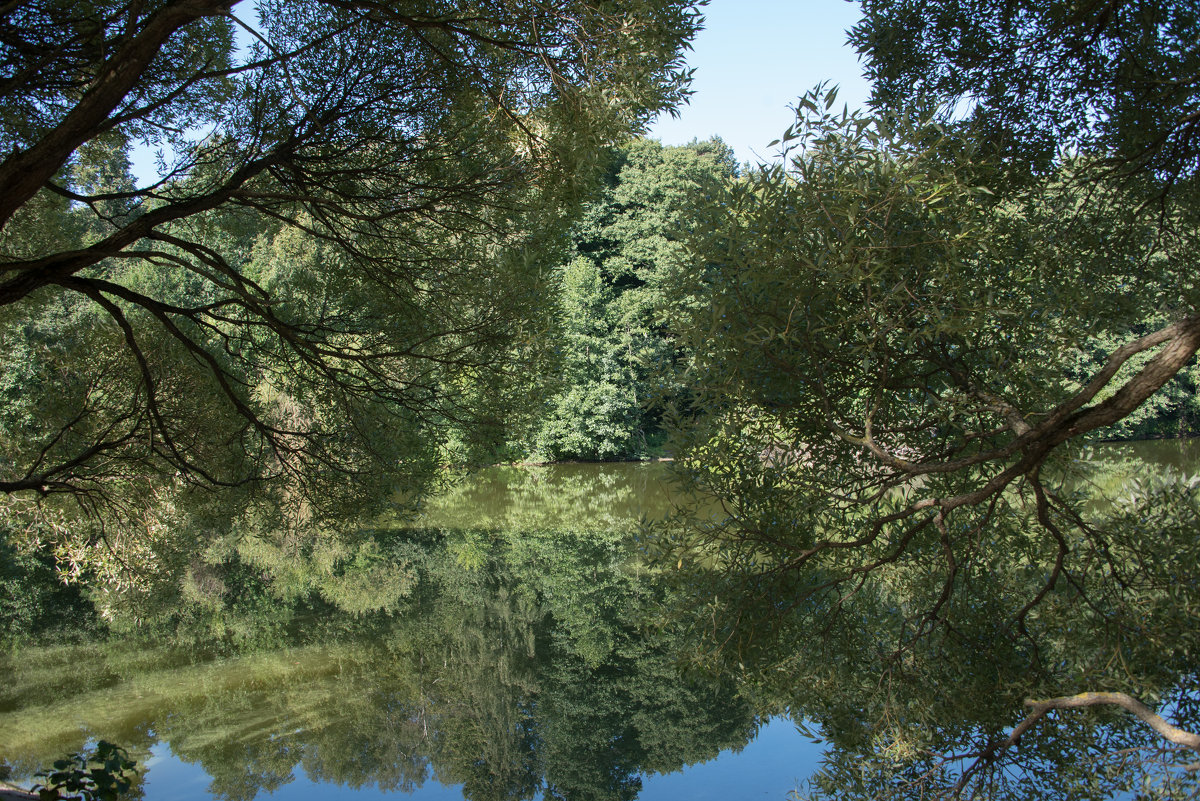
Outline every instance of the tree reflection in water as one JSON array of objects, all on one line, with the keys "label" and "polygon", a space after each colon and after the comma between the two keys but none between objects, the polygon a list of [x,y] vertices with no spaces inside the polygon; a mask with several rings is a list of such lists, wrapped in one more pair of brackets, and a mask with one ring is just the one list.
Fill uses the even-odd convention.
[{"label": "tree reflection in water", "polygon": [[[1072,528],[1061,527],[1068,551],[1058,581],[1048,582],[1047,549],[1057,549],[1018,498],[1006,499],[989,510],[989,519],[956,555],[957,572],[948,583],[938,539],[915,543],[903,559],[878,562],[871,570],[854,574],[834,557],[798,570],[789,568],[786,547],[776,552],[758,540],[694,536],[704,529],[684,516],[674,522],[662,559],[684,567],[668,575],[678,586],[676,614],[711,644],[705,656],[714,672],[740,671],[741,680],[809,724],[830,745],[823,768],[798,795],[807,798],[1034,798],[1191,797],[1199,791],[1196,748],[1171,742],[1113,703],[1041,712],[1049,701],[1087,692],[1125,693],[1160,711],[1172,724],[1200,733],[1197,657],[1200,653],[1200,482],[1173,466],[1150,463],[1141,456],[1119,448],[1092,449],[1060,468],[1055,491],[1068,502],[1055,514],[1076,515]],[[714,529],[778,524],[787,508],[752,498]],[[855,518],[828,519],[816,539],[852,542]],[[685,601],[684,588],[702,599]]]},{"label": "tree reflection in water", "polygon": [[[497,470],[431,504],[413,524],[362,526],[350,552],[375,556],[344,560],[322,573],[320,557],[287,564],[286,554],[260,560],[229,549],[203,563],[219,593],[177,595],[176,607],[162,606],[152,639],[120,637],[78,646],[28,648],[6,654],[0,695],[0,753],[20,774],[99,737],[120,742],[141,760],[157,742],[206,770],[217,798],[248,799],[290,783],[300,767],[314,781],[408,793],[434,780],[461,786],[468,799],[634,799],[646,774],[669,772],[743,746],[770,715],[788,714],[827,743],[825,767],[796,793],[804,797],[912,798],[951,795],[961,781],[964,798],[1182,797],[1196,791],[1193,750],[1175,748],[1126,712],[1111,706],[1050,712],[1010,745],[1009,736],[1029,712],[1022,703],[1087,691],[1125,691],[1187,731],[1200,731],[1196,660],[1200,623],[1195,591],[1200,555],[1194,481],[1108,452],[1093,452],[1063,481],[1110,552],[1076,554],[1102,567],[1058,585],[1015,627],[1012,605],[1045,583],[1017,551],[996,552],[961,577],[937,625],[915,637],[913,615],[941,579],[901,565],[850,594],[806,594],[819,577],[769,569],[731,571],[718,552],[704,560],[647,562],[643,555],[676,537],[658,467]],[[405,580],[381,587],[387,602],[362,602],[381,564],[403,564]],[[1011,515],[997,541],[1019,542],[1022,520]],[[712,505],[691,519],[692,526],[713,525]]]},{"label": "tree reflection in water", "polygon": [[[350,613],[339,608],[336,584],[328,581],[301,599],[278,590],[279,570],[225,562],[207,565],[223,592],[203,603],[219,603],[223,627],[187,608],[165,609],[163,617],[174,627],[170,643],[120,638],[84,646],[26,649],[5,657],[4,673],[12,678],[0,692],[0,751],[18,772],[30,772],[95,735],[122,743],[143,762],[155,743],[167,743],[177,757],[205,768],[215,797],[239,801],[281,788],[302,770],[314,781],[409,792],[432,780],[460,786],[468,799],[565,798],[634,799],[644,774],[670,772],[747,744],[762,722],[730,677],[680,674],[689,646],[680,633],[647,625],[665,599],[661,589],[633,559],[629,539],[641,510],[613,514],[642,485],[622,479],[585,481],[571,476],[542,484],[557,505],[585,496],[609,510],[607,517],[592,516],[592,530],[378,528],[363,534],[371,552],[403,560],[411,586],[381,609],[361,604],[362,584],[351,582]],[[530,526],[555,517],[536,481],[514,494],[508,513]],[[259,609],[268,609],[261,640],[230,633],[253,631]],[[478,485],[456,499],[480,501]],[[313,559],[292,569],[318,573]],[[241,592],[267,601],[251,604],[238,600]]]}]

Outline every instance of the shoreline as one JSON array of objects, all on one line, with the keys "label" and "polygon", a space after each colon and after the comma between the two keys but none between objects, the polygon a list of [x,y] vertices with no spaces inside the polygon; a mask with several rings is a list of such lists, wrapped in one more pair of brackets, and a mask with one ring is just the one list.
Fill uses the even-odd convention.
[{"label": "shoreline", "polygon": [[490,467],[519,467],[542,466],[571,465],[644,464],[676,461],[674,457],[655,457],[643,459],[593,460],[568,460],[546,461],[528,461],[493,463],[485,466]]},{"label": "shoreline", "polygon": [[[677,460],[672,456],[663,456],[640,459],[624,459],[602,460],[575,459],[565,460],[499,462],[485,464],[480,467],[544,467],[560,465],[600,465],[637,464],[671,462]],[[1199,435],[1150,437],[1135,439],[1100,439],[1076,443],[1083,446],[1106,445],[1128,445],[1144,443],[1159,443],[1174,442],[1183,443],[1195,440],[1200,441]],[[445,465],[445,469],[467,468],[467,465]]]},{"label": "shoreline", "polygon": [[0,780],[0,801],[27,801],[40,798],[37,794]]}]

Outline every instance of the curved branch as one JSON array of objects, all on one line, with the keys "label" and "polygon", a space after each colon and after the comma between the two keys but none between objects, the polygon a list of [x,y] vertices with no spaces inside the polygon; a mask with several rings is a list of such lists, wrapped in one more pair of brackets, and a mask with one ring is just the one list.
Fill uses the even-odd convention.
[{"label": "curved branch", "polygon": [[976,759],[962,774],[949,795],[957,798],[975,774],[985,765],[993,762],[1004,752],[1019,742],[1023,735],[1032,729],[1051,711],[1083,708],[1106,705],[1119,706],[1132,714],[1168,741],[1180,746],[1200,751],[1200,734],[1188,732],[1169,723],[1138,700],[1127,694],[1119,692],[1086,692],[1071,696],[1064,696],[1042,700],[1027,699],[1023,705],[1031,711],[1026,718],[1020,722],[1006,738],[991,743],[976,755]]},{"label": "curved branch", "polygon": [[[1045,419],[1035,427],[1030,427],[1023,418],[1014,421],[1015,409],[1004,409],[1011,429],[1022,433],[1003,447],[944,462],[918,462],[902,459],[888,452],[873,439],[869,430],[861,437],[846,432],[830,420],[830,428],[840,439],[864,448],[887,466],[911,476],[952,473],[970,467],[1010,457],[1023,450],[1045,452],[1071,438],[1111,424],[1127,416],[1185,366],[1200,348],[1200,314],[1195,314],[1122,346],[1112,353],[1103,368],[1076,394],[1053,409]],[[1133,356],[1163,345],[1164,349],[1111,397],[1092,407],[1082,408],[1110,383],[1125,363]],[[1035,461],[1028,464],[1021,474],[1041,462]]]},{"label": "curved branch", "polygon": [[249,162],[236,171],[222,184],[211,192],[161,207],[142,215],[99,242],[86,248],[58,253],[39,259],[28,261],[0,263],[0,272],[15,272],[19,274],[0,285],[0,307],[20,300],[32,292],[73,275],[83,269],[120,253],[123,249],[152,234],[157,226],[216,208],[233,196],[242,185],[264,170],[281,155],[278,150],[269,155]]},{"label": "curved branch", "polygon": [[1032,711],[1030,717],[1043,715],[1050,710],[1076,709],[1104,705],[1115,705],[1131,713],[1165,739],[1174,744],[1200,751],[1200,734],[1188,732],[1169,723],[1144,704],[1127,694],[1118,692],[1086,692],[1071,696],[1065,696],[1043,700],[1026,700],[1024,705]]},{"label": "curved branch", "polygon": [[0,228],[56,173],[78,147],[104,129],[109,116],[136,85],[144,72],[169,38],[182,28],[195,20],[227,12],[238,0],[183,0],[167,4],[149,17],[141,32],[123,45],[104,65],[89,89],[59,124],[30,148],[12,153],[0,165]]}]

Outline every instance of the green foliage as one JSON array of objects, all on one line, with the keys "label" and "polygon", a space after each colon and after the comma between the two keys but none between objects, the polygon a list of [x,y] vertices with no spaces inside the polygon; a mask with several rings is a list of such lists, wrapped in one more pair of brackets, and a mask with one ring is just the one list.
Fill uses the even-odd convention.
[{"label": "green foliage", "polygon": [[[825,794],[869,797],[949,790],[965,770],[950,754],[978,753],[1018,721],[1023,700],[1109,687],[1152,701],[1185,697],[1194,681],[1198,501],[1195,483],[1177,475],[1126,486],[1131,496],[1110,505],[1091,497],[1063,444],[1126,419],[1135,425],[1142,403],[1191,360],[1200,341],[1195,255],[1196,207],[1180,187],[1153,209],[1142,203],[1156,179],[1140,175],[1123,184],[1097,182],[1090,159],[1062,157],[1050,174],[1010,180],[969,128],[925,124],[900,113],[835,113],[831,96],[818,90],[800,99],[796,123],[781,140],[785,164],[761,168],[730,184],[696,229],[692,272],[672,292],[695,402],[680,419],[676,466],[687,485],[712,496],[726,514],[680,514],[664,538],[645,542],[678,585],[676,619],[709,642],[708,665],[745,672],[745,680],[798,717],[816,722],[834,750]],[[1008,796],[1098,797],[1134,786],[1161,763],[1173,783],[1187,754],[1154,755],[1155,738],[1105,718],[1045,731],[1032,753],[1009,754],[969,787]],[[1115,769],[1084,792],[1091,775],[1061,766],[1094,748]],[[1001,777],[1028,768],[1027,784]],[[1190,705],[1179,721],[1195,723]]]},{"label": "green foliage", "polygon": [[[1079,203],[1091,202],[1089,185],[1115,178],[1130,197],[1120,215],[1144,201],[1159,208],[1158,225],[1165,238],[1193,236],[1187,229],[1195,226],[1197,153],[1190,114],[1198,87],[1196,80],[1197,56],[1190,44],[1200,27],[1196,9],[1171,2],[1146,2],[1117,6],[1060,2],[898,3],[864,0],[862,20],[851,32],[850,40],[862,55],[873,86],[873,107],[884,113],[933,114],[973,145],[992,189],[1034,186],[1072,161],[1080,170],[1074,191]],[[1107,432],[1112,437],[1179,436],[1194,433],[1195,364]],[[1161,308],[1148,303],[1143,318],[1110,326],[1079,347],[1078,379],[1097,371],[1112,352],[1131,338],[1186,312],[1187,284],[1173,297],[1168,282]],[[1176,268],[1155,258],[1135,270],[1153,283],[1161,271]],[[1127,281],[1102,285],[1115,294],[1143,292],[1132,274]],[[1058,305],[1057,297],[1040,302]]]},{"label": "green foliage", "polygon": [[[1179,224],[1171,236],[1158,237],[1155,217],[1121,190],[1096,187],[1084,196],[1066,164],[1061,177],[1002,199],[980,185],[965,142],[950,133],[897,118],[836,114],[819,91],[802,98],[796,125],[783,139],[789,165],[763,168],[730,185],[697,238],[696,271],[682,281],[677,298],[704,297],[706,304],[680,300],[677,321],[691,359],[687,376],[697,400],[678,445],[685,478],[723,501],[729,518],[706,526],[683,521],[678,530],[680,551],[665,558],[731,569],[752,589],[757,576],[793,575],[790,604],[800,605],[871,589],[877,575],[904,574],[885,581],[918,600],[906,614],[909,632],[880,634],[904,641],[941,625],[964,576],[986,576],[994,560],[1019,552],[1054,585],[1064,570],[1090,573],[1066,528],[1095,543],[1094,531],[1071,519],[1071,502],[1051,483],[1055,445],[1099,425],[1110,398],[1133,392],[1135,363],[1086,390],[1074,354],[1171,308],[1172,318],[1195,313],[1197,292],[1190,210],[1176,207]],[[1009,611],[993,610],[1003,620],[1023,621],[1038,590],[1009,594]]]},{"label": "green foliage", "polygon": [[663,406],[678,399],[685,390],[672,373],[681,353],[663,325],[669,283],[688,266],[686,241],[703,207],[716,197],[720,183],[735,172],[731,151],[719,139],[667,148],[653,140],[637,140],[612,155],[603,196],[586,207],[572,234],[574,256],[558,273],[561,349],[559,375],[531,440],[534,453],[550,459],[613,459],[647,455],[653,435],[662,427]]},{"label": "green foliage", "polygon": [[863,57],[866,74],[873,84],[873,105],[885,111],[941,109],[947,119],[960,120],[1006,170],[1046,172],[1065,150],[1086,153],[1119,174],[1127,170],[1152,173],[1167,184],[1186,183],[1200,165],[1192,116],[1200,58],[1192,44],[1200,31],[1200,16],[1193,5],[1160,0],[1123,4],[991,0],[960,2],[862,0],[863,19],[851,32],[850,40]]},{"label": "green foliage", "polygon": [[41,643],[60,637],[77,637],[95,633],[99,625],[93,606],[87,601],[78,585],[63,585],[52,561],[45,556],[17,550],[0,540],[0,628],[8,645],[36,637]]},{"label": "green foliage", "polygon": [[[129,611],[177,589],[195,550],[169,533],[183,528],[218,548],[240,547],[283,578],[285,559],[308,547],[329,592],[365,611],[370,599],[351,600],[358,578],[380,580],[384,561],[343,530],[430,491],[446,453],[473,462],[503,441],[511,420],[541,400],[532,381],[548,352],[547,269],[565,251],[565,229],[605,166],[599,155],[685,96],[687,77],[678,56],[699,22],[692,3],[657,0],[620,5],[576,0],[554,5],[510,0],[468,13],[454,4],[372,4],[372,10],[322,0],[262,6],[248,47],[233,47],[238,5],[202,0],[147,9],[122,3],[25,3],[2,16],[16,75],[0,103],[1,178],[6,188],[0,207],[0,356],[10,368],[0,378],[0,492],[41,501],[32,513],[58,522],[20,545],[57,561],[67,576],[87,575],[104,607]],[[128,172],[132,147],[162,148],[161,181],[143,187]]]},{"label": "green foliage", "polygon": [[138,773],[135,762],[129,758],[125,749],[101,739],[91,751],[72,754],[69,758],[54,761],[54,770],[37,774],[38,778],[44,779],[46,783],[35,785],[34,790],[42,801],[117,801],[128,796]]},{"label": "green foliage", "polygon": [[538,449],[552,458],[612,459],[629,455],[634,449],[633,437],[641,421],[641,407],[628,361],[614,338],[610,310],[615,294],[605,284],[594,262],[577,258],[563,271],[561,307],[563,316],[564,361],[561,379],[567,386],[549,401],[546,420],[537,434]]}]

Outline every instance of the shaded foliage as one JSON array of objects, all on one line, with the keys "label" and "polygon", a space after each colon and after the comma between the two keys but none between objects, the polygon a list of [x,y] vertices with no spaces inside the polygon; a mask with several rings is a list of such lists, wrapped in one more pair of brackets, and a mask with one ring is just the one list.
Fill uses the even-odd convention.
[{"label": "shaded foliage", "polygon": [[[0,16],[7,70],[0,102],[0,183],[0,349],[6,362],[0,491],[70,496],[94,517],[113,510],[134,518],[146,507],[146,487],[284,485],[268,503],[302,503],[335,516],[357,480],[368,498],[387,494],[379,475],[420,487],[448,430],[467,431],[471,446],[497,440],[503,411],[523,401],[524,377],[538,360],[543,287],[539,260],[559,252],[564,227],[601,167],[594,156],[685,96],[687,78],[677,55],[698,24],[696,11],[687,3],[498,2],[468,11],[458,5],[355,2],[258,3],[252,24],[237,3],[200,0],[183,3],[20,3]],[[163,149],[158,180],[146,185],[127,175],[133,146]]]},{"label": "shaded foliage", "polygon": [[647,455],[662,438],[663,408],[686,392],[674,373],[681,356],[678,344],[663,325],[672,279],[689,266],[685,243],[705,206],[716,198],[720,182],[736,172],[731,151],[720,139],[667,148],[653,140],[637,140],[612,154],[602,197],[588,205],[572,233],[572,257],[558,271],[561,322],[560,369],[529,440],[534,453],[548,459],[613,459]]},{"label": "shaded foliage", "polygon": [[1018,168],[1047,172],[1064,149],[1088,154],[1117,174],[1146,172],[1159,179],[1153,194],[1164,186],[1186,192],[1199,164],[1196,105],[1200,59],[1193,46],[1200,28],[1200,15],[1192,4],[1157,0],[1129,2],[1012,2],[1008,0],[948,2],[863,0],[863,20],[850,31],[850,42],[864,57],[866,75],[873,85],[872,104],[881,111],[942,109],[948,119],[964,118],[970,134],[986,143],[988,155]]}]

